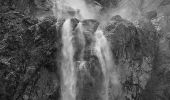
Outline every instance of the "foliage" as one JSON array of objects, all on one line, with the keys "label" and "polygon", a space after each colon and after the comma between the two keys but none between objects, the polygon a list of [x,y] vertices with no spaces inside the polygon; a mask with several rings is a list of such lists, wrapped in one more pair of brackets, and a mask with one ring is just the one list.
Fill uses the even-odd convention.
[{"label": "foliage", "polygon": [[[59,69],[60,61],[55,59],[61,58],[60,54],[62,44],[61,43],[61,36],[60,27],[63,21],[53,18],[55,17],[48,17],[41,21],[40,22],[36,19],[22,14],[18,12],[17,13],[13,12],[9,12],[0,16],[1,21],[0,30],[1,28],[0,37],[1,37],[0,44],[1,42],[0,57],[0,90],[1,88],[0,99],[3,100],[19,100],[23,99],[27,100],[27,98],[41,99],[48,98],[49,100],[53,100],[59,98],[59,92],[60,88],[58,84],[60,79],[59,73]],[[42,78],[44,73],[48,76],[46,78]],[[42,94],[37,94],[38,91],[41,91]],[[41,88],[49,86],[52,86],[48,88]],[[42,80],[46,83],[41,84]],[[49,80],[53,81],[51,83],[47,83],[51,81]],[[55,25],[56,21],[58,23]]]}]

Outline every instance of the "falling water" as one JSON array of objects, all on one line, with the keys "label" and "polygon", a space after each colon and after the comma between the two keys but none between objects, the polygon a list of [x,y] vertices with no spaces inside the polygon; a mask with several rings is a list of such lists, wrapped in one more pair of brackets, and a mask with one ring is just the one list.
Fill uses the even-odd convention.
[{"label": "falling water", "polygon": [[85,44],[85,38],[83,33],[83,29],[82,22],[79,22],[75,30],[74,35],[74,39],[76,43],[74,44],[77,44],[75,48],[79,48],[78,51],[79,52],[81,53],[78,55],[79,60],[78,58],[78,60],[81,61],[85,60],[83,59],[84,55],[85,46],[86,42]]},{"label": "falling water", "polygon": [[62,51],[63,55],[62,69],[63,78],[62,91],[61,90],[62,96],[62,100],[75,100],[76,94],[76,90],[75,86],[76,82],[76,75],[73,61],[74,51],[73,45],[72,42],[73,35],[72,34],[71,20],[69,19],[67,19],[64,23],[63,25],[62,32],[63,47]]},{"label": "falling water", "polygon": [[[108,97],[109,91],[109,82],[111,82],[114,86],[119,86],[119,82],[117,74],[115,69],[116,69],[114,64],[113,62],[112,55],[109,44],[102,31],[101,30],[97,30],[95,33],[96,43],[95,48],[97,52],[96,52],[98,57],[100,61],[100,63],[102,67],[102,69],[104,76],[105,79],[104,84],[105,91],[104,92],[103,100],[109,100],[109,95]],[[118,87],[113,90],[116,92],[118,89]],[[118,93],[114,93],[114,95],[117,95]]]}]

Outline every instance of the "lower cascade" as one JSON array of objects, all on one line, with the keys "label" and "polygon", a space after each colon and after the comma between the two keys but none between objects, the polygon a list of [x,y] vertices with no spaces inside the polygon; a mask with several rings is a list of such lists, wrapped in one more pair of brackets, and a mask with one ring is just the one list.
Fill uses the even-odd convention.
[{"label": "lower cascade", "polygon": [[[104,75],[104,85],[105,91],[103,100],[110,100],[108,95],[109,93],[109,83],[111,82],[112,85],[116,87],[115,89],[114,87],[114,91],[117,92],[119,91],[117,89],[121,90],[120,84],[118,78],[118,74],[116,72],[116,66],[114,64],[111,51],[110,46],[107,40],[104,35],[102,30],[97,30],[95,33],[96,44],[95,47],[97,56],[99,59],[102,69],[102,71]],[[113,95],[118,95],[118,93],[113,93]]]},{"label": "lower cascade", "polygon": [[65,21],[62,28],[62,35],[63,47],[62,51],[63,55],[63,60],[61,68],[62,72],[63,81],[62,84],[62,88],[61,90],[62,94],[61,96],[62,100],[75,100],[76,92],[76,86],[75,88],[76,80],[76,76],[74,64],[73,59],[74,54],[74,50],[72,42],[73,35],[72,34],[72,30],[71,23],[70,19],[69,19]]}]

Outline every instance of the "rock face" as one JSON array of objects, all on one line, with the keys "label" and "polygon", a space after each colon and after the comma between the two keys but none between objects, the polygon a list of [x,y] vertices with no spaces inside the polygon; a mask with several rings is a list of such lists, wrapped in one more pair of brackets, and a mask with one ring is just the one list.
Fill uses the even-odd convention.
[{"label": "rock face", "polygon": [[[61,47],[62,46],[61,37],[60,27],[62,26],[62,21],[53,17],[45,18],[42,22],[38,22],[38,20],[30,17],[26,17],[19,14],[11,13],[10,14],[1,16],[1,23],[5,23],[1,25],[1,46],[0,55],[1,53],[0,62],[2,68],[0,77],[2,85],[1,86],[3,90],[0,94],[0,99],[5,100],[19,100],[23,98],[24,100],[31,99],[48,99],[55,100],[60,97],[60,84],[59,86],[60,78],[60,69]],[[58,26],[55,25],[56,22]]]},{"label": "rock face", "polygon": [[79,60],[78,61],[83,59],[87,57],[89,53],[86,54],[86,50],[88,52],[89,49],[90,51],[91,45],[92,47],[95,41],[94,38],[94,32],[96,31],[99,24],[100,23],[95,20],[90,19],[88,20],[84,20],[80,22],[79,22],[77,26],[73,32],[74,38],[73,36],[73,40],[74,48],[76,48],[75,53],[75,60]]},{"label": "rock face", "polygon": [[[110,43],[112,50],[117,66],[119,66],[120,71],[121,75],[121,82],[125,90],[123,91],[126,91],[125,96],[128,100],[140,100],[138,99],[147,100],[154,100],[160,98],[164,98],[164,100],[168,100],[169,98],[168,93],[169,95],[169,87],[167,86],[169,78],[166,76],[169,72],[168,64],[169,62],[168,58],[169,54],[168,49],[169,48],[168,44],[168,40],[164,37],[160,40],[163,42],[159,42],[159,34],[155,31],[157,30],[147,30],[146,26],[136,27],[131,23],[125,20],[121,19],[121,17],[119,16],[115,16],[109,24],[109,25],[105,27],[105,35]],[[154,90],[157,93],[153,93]],[[163,71],[163,69],[165,70],[167,71]]]},{"label": "rock face", "polygon": [[158,40],[158,39],[155,32],[148,31],[141,28],[136,27],[131,23],[123,19],[119,16],[114,16],[109,24],[105,28],[105,35],[110,43],[113,54],[115,61],[118,67],[119,66],[121,77],[121,82],[126,92],[125,97],[130,99],[131,100],[138,100],[138,96],[140,95],[140,91],[145,88],[146,83],[149,78],[150,74],[152,74],[148,72],[154,67],[148,64],[153,62],[147,60],[151,59],[155,59],[155,55],[157,51],[158,45],[157,46]]}]

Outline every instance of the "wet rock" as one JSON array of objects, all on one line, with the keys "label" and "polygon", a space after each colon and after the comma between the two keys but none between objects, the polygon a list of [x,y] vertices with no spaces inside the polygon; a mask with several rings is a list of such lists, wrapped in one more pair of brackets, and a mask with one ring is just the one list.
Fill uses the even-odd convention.
[{"label": "wet rock", "polygon": [[95,55],[91,53],[93,53],[93,49],[95,48],[93,48],[95,43],[95,38],[94,34],[98,27],[99,24],[100,23],[94,20],[85,20],[81,23],[83,23],[84,31],[83,32],[85,40],[86,45],[85,46],[85,57],[83,58],[89,58],[87,56],[90,54]]},{"label": "wet rock", "polygon": [[[79,40],[78,38],[73,38],[75,39],[73,43],[74,43],[75,48],[75,52],[74,59],[76,61],[83,60],[84,52],[84,48],[85,44],[84,41]],[[78,43],[75,43],[76,42]]]},{"label": "wet rock", "polygon": [[76,18],[72,18],[71,21],[72,26],[73,30],[75,29],[79,22],[80,21]]},{"label": "wet rock", "polygon": [[85,32],[89,32],[93,33],[97,30],[99,23],[98,21],[91,19],[86,19],[88,20],[83,20],[82,23],[83,28]]},{"label": "wet rock", "polygon": [[75,60],[77,61],[82,60],[82,58],[84,50],[85,42],[82,28],[80,21],[79,23],[77,23],[76,27],[74,29],[72,35],[73,33],[73,45],[75,49],[74,61]]},{"label": "wet rock", "polygon": [[84,57],[87,56],[86,53],[83,52],[86,52],[87,48],[89,50],[93,45],[95,41],[94,34],[94,33],[97,29],[99,24],[100,23],[95,20],[89,19],[88,20],[84,20],[80,22],[79,23],[75,29],[73,33],[74,37],[73,38],[73,44],[76,49],[75,52],[75,58],[74,56],[75,60],[78,60],[86,58]]},{"label": "wet rock", "polygon": [[[103,76],[99,61],[98,61],[97,57],[93,56],[91,56],[91,58],[89,60],[84,63],[83,62],[84,66],[83,64],[80,70],[79,69],[77,74],[78,78],[77,76],[78,81],[77,84],[77,89],[78,93],[76,98],[78,99],[76,100],[102,100],[103,81]],[[81,63],[80,64],[81,66]]]}]

